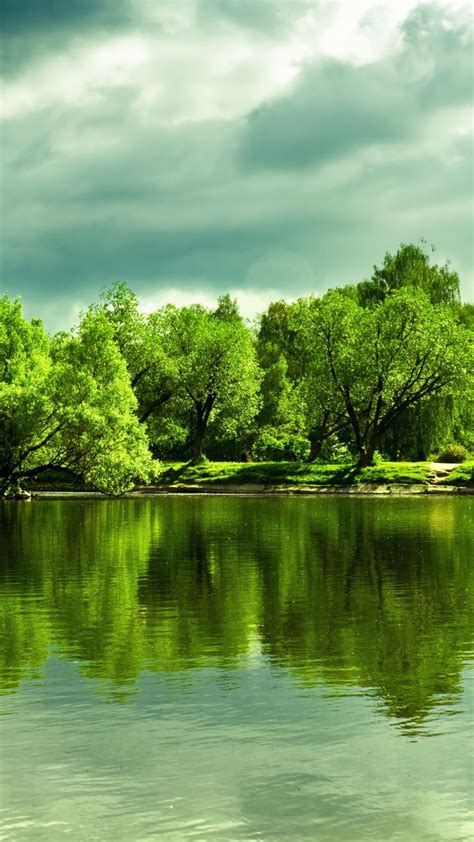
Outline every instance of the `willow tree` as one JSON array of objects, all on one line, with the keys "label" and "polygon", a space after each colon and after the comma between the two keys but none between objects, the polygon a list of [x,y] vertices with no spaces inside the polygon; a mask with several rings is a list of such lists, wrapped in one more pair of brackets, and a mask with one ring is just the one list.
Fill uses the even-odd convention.
[{"label": "willow tree", "polygon": [[136,402],[124,361],[113,339],[111,327],[102,313],[88,312],[83,316],[77,329],[69,334],[63,333],[50,340],[39,320],[28,322],[23,316],[20,303],[4,296],[0,301],[0,484],[3,489],[51,469],[66,469],[105,492],[119,493],[132,486],[135,479],[148,477],[151,469],[151,460],[145,436],[136,416]]}]

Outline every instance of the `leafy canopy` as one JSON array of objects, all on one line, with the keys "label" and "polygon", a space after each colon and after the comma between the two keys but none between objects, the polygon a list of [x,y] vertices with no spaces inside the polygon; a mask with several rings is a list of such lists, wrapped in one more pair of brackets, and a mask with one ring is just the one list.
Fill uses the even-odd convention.
[{"label": "leafy canopy", "polygon": [[384,432],[392,426],[403,411],[434,395],[450,395],[454,389],[469,385],[469,376],[473,361],[471,337],[466,329],[459,325],[451,308],[443,306],[432,307],[423,291],[407,288],[395,292],[374,308],[362,309],[348,297],[336,291],[328,293],[313,310],[310,326],[306,328],[306,341],[311,343],[316,375],[313,379],[313,388],[318,389],[317,382],[322,383],[322,395],[332,415],[343,414],[351,428],[361,464],[369,464]]},{"label": "leafy canopy", "polygon": [[4,487],[36,475],[47,469],[66,469],[80,476],[87,482],[108,493],[120,493],[131,487],[137,477],[147,478],[152,467],[145,434],[136,417],[136,399],[131,388],[125,363],[112,337],[112,328],[102,313],[88,311],[82,318],[76,331],[49,339],[39,321],[29,322],[24,319],[19,302],[10,300],[5,296],[0,301],[0,368],[2,375],[0,386],[0,479]]}]

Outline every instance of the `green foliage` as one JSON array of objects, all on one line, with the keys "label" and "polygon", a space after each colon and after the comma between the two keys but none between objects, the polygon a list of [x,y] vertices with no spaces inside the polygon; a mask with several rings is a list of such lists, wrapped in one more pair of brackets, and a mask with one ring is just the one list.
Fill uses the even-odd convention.
[{"label": "green foliage", "polygon": [[131,382],[138,402],[138,414],[141,422],[148,422],[148,432],[151,433],[151,420],[162,414],[164,405],[176,395],[178,389],[177,368],[169,342],[170,318],[173,312],[173,308],[164,307],[148,315],[141,313],[137,296],[123,283],[113,285],[102,294],[102,304],[91,308],[95,312],[103,312],[113,329],[113,337],[126,363]]},{"label": "green foliage", "polygon": [[462,445],[453,443],[447,445],[437,454],[436,461],[443,463],[460,463],[466,461],[469,455],[467,449]]},{"label": "green foliage", "polygon": [[400,413],[397,423],[391,426],[381,437],[381,449],[389,454],[390,459],[426,460],[430,454],[438,450],[441,444],[452,436],[460,433],[458,421],[462,401],[458,395],[456,400],[451,396],[439,396],[435,395],[417,403]]},{"label": "green foliage", "polygon": [[267,426],[260,429],[252,448],[252,452],[256,459],[263,461],[282,460],[301,461],[307,457],[309,448],[307,437],[292,433],[292,431],[285,428],[278,428]]},{"label": "green foliage", "polygon": [[52,411],[50,388],[52,365],[49,341],[41,323],[36,320],[30,323],[24,320],[20,303],[3,296],[0,301],[0,486],[5,487],[18,481],[18,468],[30,449],[33,456],[37,444],[47,437],[51,431],[49,420]]},{"label": "green foliage", "polygon": [[371,280],[361,282],[357,287],[357,299],[360,305],[364,307],[371,306],[384,301],[387,295],[406,287],[412,287],[424,291],[432,304],[440,304],[453,305],[459,303],[459,277],[450,267],[448,262],[444,266],[430,265],[429,255],[420,247],[410,244],[402,244],[394,256],[386,253],[382,267],[375,267]]},{"label": "green foliage", "polygon": [[0,428],[1,456],[0,477],[3,487],[21,479],[36,476],[46,469],[67,469],[94,486],[108,493],[120,493],[132,486],[135,478],[148,478],[151,463],[145,434],[136,417],[136,400],[131,388],[125,364],[112,337],[112,329],[103,314],[90,311],[83,316],[77,330],[70,334],[61,334],[50,341],[39,322],[28,323],[23,317],[20,305],[5,298],[1,301],[0,318],[0,368],[3,374],[0,384]]},{"label": "green foliage", "polygon": [[193,457],[196,461],[202,458],[205,437],[211,414],[214,421],[218,420],[221,434],[225,436],[240,434],[250,427],[258,409],[260,376],[251,332],[238,313],[237,309],[228,298],[220,299],[216,310],[212,311],[200,305],[180,308],[168,307],[169,323],[169,343],[176,366],[179,389],[184,409],[192,416]]},{"label": "green foliage", "polygon": [[318,459],[320,462],[325,463],[346,464],[352,462],[352,455],[349,448],[335,433],[327,437],[322,444]]},{"label": "green foliage", "polygon": [[474,331],[474,304],[470,303],[462,303],[464,304],[459,304],[456,310],[460,323],[465,325],[469,329]]},{"label": "green foliage", "polygon": [[203,459],[204,448],[213,459],[302,460],[342,463],[356,456],[361,467],[373,463],[376,450],[393,460],[425,460],[449,441],[474,450],[474,395],[472,385],[472,306],[459,302],[459,279],[449,266],[432,265],[423,247],[402,244],[394,255],[387,254],[370,281],[330,291],[320,299],[312,295],[289,304],[280,300],[269,305],[252,330],[239,313],[237,302],[225,294],[213,310],[199,305],[185,307],[165,306],[147,315],[140,310],[138,298],[124,283],[116,284],[103,292],[101,302],[88,308],[75,331],[49,339],[40,322],[24,320],[19,303],[4,297],[0,305],[0,479],[2,486],[51,467],[63,467],[101,488],[116,492],[130,486],[133,475],[146,477],[149,461],[147,443],[155,457]]},{"label": "green foliage", "polygon": [[459,326],[450,307],[432,307],[423,292],[406,288],[393,293],[376,307],[361,309],[350,299],[336,291],[329,292],[307,312],[301,331],[302,341],[313,350],[307,376],[307,393],[314,396],[313,404],[319,417],[326,415],[329,421],[345,421],[352,431],[361,466],[372,463],[374,451],[379,448],[383,434],[392,427],[402,413],[433,395],[447,396],[468,386],[472,360],[472,344],[468,333],[463,326]]},{"label": "green foliage", "polygon": [[297,344],[297,327],[294,323],[294,313],[299,305],[279,301],[269,305],[268,309],[260,317],[257,336],[257,355],[263,374],[261,389],[261,408],[256,420],[256,430],[252,454],[257,458],[300,458],[308,449],[308,443],[302,441],[306,438],[305,423],[298,386],[304,363]]}]

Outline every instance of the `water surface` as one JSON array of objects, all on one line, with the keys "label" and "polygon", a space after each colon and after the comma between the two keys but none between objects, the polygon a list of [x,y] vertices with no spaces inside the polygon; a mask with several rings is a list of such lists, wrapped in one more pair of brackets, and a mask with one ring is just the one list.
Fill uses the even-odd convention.
[{"label": "water surface", "polygon": [[0,507],[0,838],[8,840],[292,840],[407,840],[466,840],[472,838],[472,685],[473,499],[236,498],[191,496],[112,500],[38,500],[30,504],[7,502]]}]

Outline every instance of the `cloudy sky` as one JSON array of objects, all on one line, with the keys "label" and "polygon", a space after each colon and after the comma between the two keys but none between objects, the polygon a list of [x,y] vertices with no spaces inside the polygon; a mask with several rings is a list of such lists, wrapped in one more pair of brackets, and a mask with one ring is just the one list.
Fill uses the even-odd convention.
[{"label": "cloudy sky", "polygon": [[237,295],[246,314],[258,312],[272,299],[299,295],[362,279],[399,242],[419,242],[421,236],[435,245],[439,262],[449,258],[461,277],[464,298],[472,301],[472,15],[470,3],[451,0],[204,0],[1,0],[2,28],[1,287],[23,298],[28,316],[40,315],[50,329],[69,326],[82,307],[97,297],[100,289],[116,280],[125,280],[139,295],[147,310],[166,302],[212,301],[225,290]]}]

